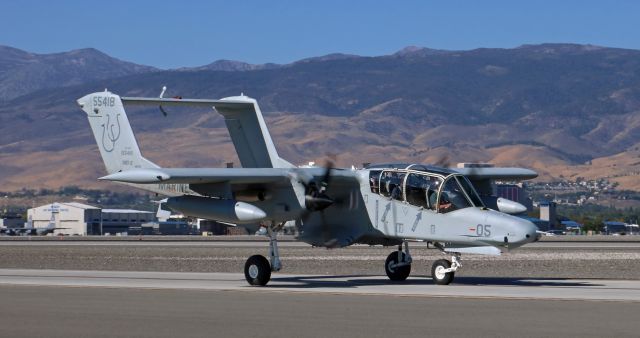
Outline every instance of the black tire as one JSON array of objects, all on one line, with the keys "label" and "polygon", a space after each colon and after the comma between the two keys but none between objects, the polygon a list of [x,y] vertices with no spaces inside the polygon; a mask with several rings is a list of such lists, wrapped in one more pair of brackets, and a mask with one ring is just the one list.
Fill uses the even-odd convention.
[{"label": "black tire", "polygon": [[263,255],[259,255],[252,256],[246,261],[244,269],[245,278],[250,285],[257,286],[265,286],[269,282],[271,275],[271,267],[269,262]]},{"label": "black tire", "polygon": [[[390,265],[398,263],[398,251],[390,253],[385,262],[385,271],[388,277],[392,281],[403,281],[407,279],[410,274],[411,270],[411,264],[399,267],[391,268]],[[402,260],[406,259],[406,253],[401,253]]]},{"label": "black tire", "polygon": [[431,272],[432,278],[435,284],[440,285],[448,285],[453,281],[455,273],[454,272],[442,273],[437,270],[443,269],[447,269],[451,267],[451,263],[448,260],[442,259],[434,262],[432,266]]}]

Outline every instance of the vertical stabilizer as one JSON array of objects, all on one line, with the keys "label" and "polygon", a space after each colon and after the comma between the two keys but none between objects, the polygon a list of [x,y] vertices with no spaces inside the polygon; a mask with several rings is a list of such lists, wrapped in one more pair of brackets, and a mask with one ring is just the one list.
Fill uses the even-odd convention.
[{"label": "vertical stabilizer", "polygon": [[[278,154],[259,107],[256,100],[245,96],[232,97],[224,98],[221,101],[230,103],[228,104],[218,104],[214,105],[217,111],[225,118],[225,122],[228,130],[243,168],[288,168],[294,166],[282,158],[280,158]],[[233,105],[233,103],[241,103],[241,105]]]},{"label": "vertical stabilizer", "polygon": [[141,153],[119,96],[107,91],[89,94],[77,100],[80,107],[86,113],[95,138],[107,171],[109,174],[124,170],[139,168],[158,168],[158,166],[144,158]]}]

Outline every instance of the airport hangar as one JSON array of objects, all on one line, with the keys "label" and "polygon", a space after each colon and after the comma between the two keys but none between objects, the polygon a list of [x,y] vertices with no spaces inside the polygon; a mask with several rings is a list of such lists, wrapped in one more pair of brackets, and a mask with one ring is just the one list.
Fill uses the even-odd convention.
[{"label": "airport hangar", "polygon": [[35,228],[45,228],[52,224],[57,228],[62,228],[56,230],[54,234],[75,235],[89,235],[122,234],[130,232],[130,228],[140,228],[142,224],[155,221],[155,213],[151,212],[127,209],[103,209],[89,205],[75,202],[63,203],[56,202],[28,209],[27,216]]}]

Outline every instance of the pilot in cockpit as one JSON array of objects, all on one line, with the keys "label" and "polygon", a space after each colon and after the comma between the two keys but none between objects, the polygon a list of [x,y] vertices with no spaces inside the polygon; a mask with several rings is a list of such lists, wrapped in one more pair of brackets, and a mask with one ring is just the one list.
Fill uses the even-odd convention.
[{"label": "pilot in cockpit", "polygon": [[437,198],[437,192],[439,188],[440,183],[441,183],[440,179],[433,177],[432,176],[429,180],[429,185],[427,189],[427,198],[428,204],[430,209],[435,211],[436,210]]}]

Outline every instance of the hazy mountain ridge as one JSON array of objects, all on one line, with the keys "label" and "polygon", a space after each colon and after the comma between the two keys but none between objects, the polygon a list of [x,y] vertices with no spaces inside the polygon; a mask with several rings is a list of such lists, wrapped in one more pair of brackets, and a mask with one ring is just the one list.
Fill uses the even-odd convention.
[{"label": "hazy mountain ridge", "polygon": [[41,89],[75,85],[97,80],[155,71],[153,67],[140,65],[115,59],[93,48],[80,49],[62,53],[44,54],[29,53],[12,47],[0,46],[0,101],[13,99]]},{"label": "hazy mountain ridge", "polygon": [[[0,157],[17,163],[38,151],[39,157],[29,160],[30,165],[53,155],[45,151],[69,155],[72,148],[97,160],[99,153],[89,154],[95,147],[86,120],[75,104],[76,99],[90,92],[107,88],[120,95],[157,96],[163,84],[170,87],[166,95],[201,98],[218,98],[243,93],[258,99],[282,155],[297,163],[317,159],[329,151],[343,154],[342,165],[391,160],[435,162],[449,152],[450,161],[492,161],[499,164],[532,166],[547,176],[557,176],[559,166],[566,177],[572,165],[582,165],[592,159],[629,157],[624,168],[611,168],[612,175],[622,176],[640,169],[631,152],[640,142],[640,51],[571,44],[526,45],[512,49],[479,49],[467,51],[446,51],[409,47],[389,56],[371,57],[337,54],[301,60],[287,65],[261,66],[232,61],[217,61],[216,71],[200,67],[185,69],[137,73],[53,89],[40,89],[0,105]],[[230,143],[217,137],[211,144],[190,135],[226,134],[220,119],[211,114],[190,110],[170,110],[170,116],[164,119],[155,107],[145,110],[132,110],[131,120],[145,150],[153,154],[156,150],[145,148],[146,138],[164,142],[158,150],[169,152],[171,165],[217,165],[234,158]],[[102,172],[101,163],[94,163],[82,182],[88,184]],[[25,182],[14,174],[15,164],[0,169],[13,179],[11,186]],[[180,146],[162,137],[166,132],[180,139]],[[608,171],[588,169],[602,174]],[[10,181],[0,177],[0,184]],[[216,149],[214,156],[208,149]]]}]

